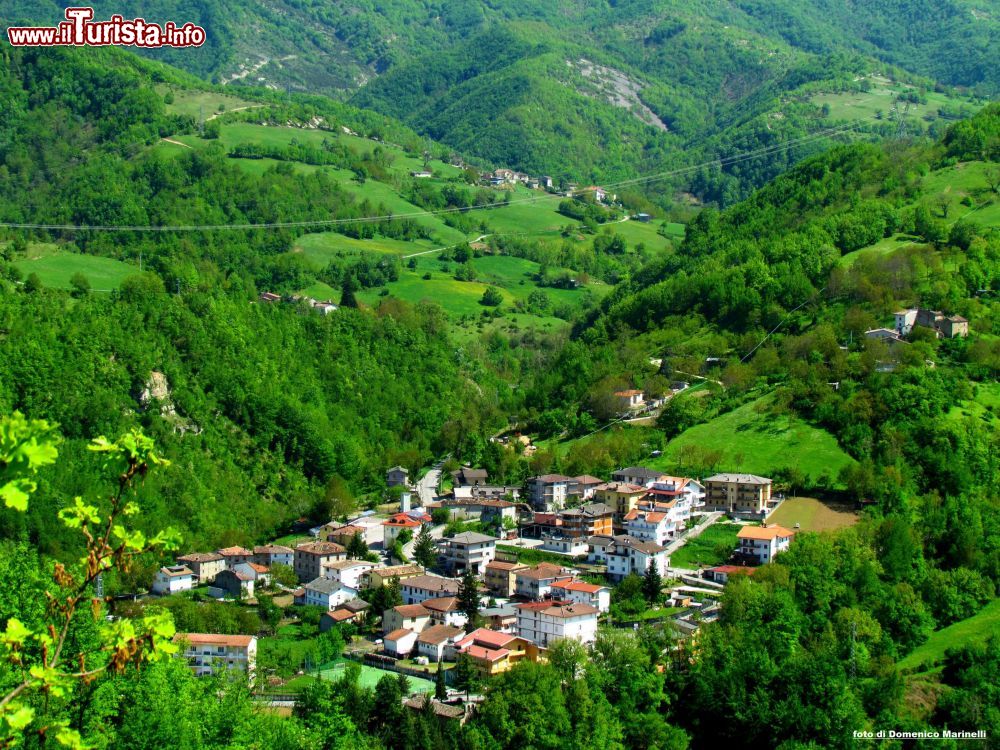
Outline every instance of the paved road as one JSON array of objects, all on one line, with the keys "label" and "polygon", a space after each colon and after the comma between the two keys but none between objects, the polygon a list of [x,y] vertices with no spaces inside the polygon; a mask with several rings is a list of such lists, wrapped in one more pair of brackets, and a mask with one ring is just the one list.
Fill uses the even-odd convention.
[{"label": "paved road", "polygon": [[444,461],[440,461],[431,468],[424,477],[419,480],[416,487],[418,496],[422,505],[426,505],[434,500],[436,496],[441,474],[441,469]]}]

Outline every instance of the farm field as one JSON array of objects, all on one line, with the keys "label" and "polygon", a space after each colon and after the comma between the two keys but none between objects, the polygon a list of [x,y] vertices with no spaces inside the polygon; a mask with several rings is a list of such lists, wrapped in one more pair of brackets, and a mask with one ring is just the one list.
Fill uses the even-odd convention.
[{"label": "farm field", "polygon": [[178,88],[166,85],[160,85],[155,87],[160,95],[172,94],[173,102],[165,105],[166,112],[190,116],[196,119],[207,118],[220,113],[255,106],[255,102],[225,93]]},{"label": "farm field", "polygon": [[138,272],[138,267],[114,259],[58,250],[50,245],[29,246],[28,257],[12,263],[26,276],[35,272],[46,287],[65,289],[71,288],[70,281],[74,274],[81,273],[89,280],[92,292],[107,292],[118,288],[124,278]]},{"label": "farm field", "polygon": [[[829,118],[835,120],[851,120],[876,117],[878,112],[882,112],[884,121],[889,122],[889,113],[897,97],[901,94],[914,91],[913,87],[878,77],[872,77],[873,87],[868,91],[829,93],[823,93],[813,96],[810,101],[817,106],[829,105]],[[939,119],[938,110],[942,107],[956,107],[965,104],[970,113],[979,108],[968,101],[929,90],[926,94],[926,103],[910,103],[906,113],[906,119],[929,121]],[[901,113],[905,110],[906,103],[901,101],[898,106]]]},{"label": "farm field", "polygon": [[855,461],[843,451],[831,434],[789,414],[772,414],[769,409],[770,397],[765,396],[707,422],[690,428],[669,442],[661,456],[648,462],[649,467],[671,471],[684,471],[699,466],[724,466],[727,470],[751,473],[768,476],[783,468],[794,467],[814,480],[826,473],[835,485],[838,472]]},{"label": "farm field", "polygon": [[928,640],[900,661],[898,666],[902,670],[916,670],[929,667],[934,662],[943,658],[947,649],[960,647],[970,643],[984,642],[991,634],[1000,633],[1000,599],[994,599],[975,615],[948,626],[931,634]]},{"label": "farm field", "polygon": [[688,541],[670,556],[670,566],[682,568],[695,569],[700,566],[711,567],[725,563],[737,546],[737,534],[742,525],[726,522],[716,522],[707,528],[698,536]]},{"label": "farm field", "polygon": [[785,500],[767,519],[768,524],[777,524],[793,530],[798,523],[801,531],[825,531],[838,529],[853,525],[858,521],[858,514],[844,509],[838,509],[815,498],[803,497],[793,497]]}]

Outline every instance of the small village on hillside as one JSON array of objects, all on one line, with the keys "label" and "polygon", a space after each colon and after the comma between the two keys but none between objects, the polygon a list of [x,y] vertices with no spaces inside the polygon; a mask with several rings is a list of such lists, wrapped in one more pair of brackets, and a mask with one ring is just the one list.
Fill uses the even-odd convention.
[{"label": "small village on hillside", "polygon": [[[294,704],[296,691],[314,679],[335,679],[352,660],[375,679],[386,671],[404,674],[415,696],[406,705],[419,710],[429,698],[442,718],[464,720],[488,680],[524,660],[545,661],[548,649],[561,638],[592,645],[600,628],[664,628],[675,641],[696,637],[701,624],[718,619],[721,590],[732,577],[750,575],[794,544],[796,530],[768,521],[786,501],[769,478],[745,473],[720,473],[699,479],[673,476],[641,466],[624,467],[607,478],[548,474],[532,477],[521,487],[491,484],[487,471],[465,465],[445,474],[440,464],[415,481],[402,465],[386,471],[386,498],[395,498],[394,504],[340,518],[265,545],[189,551],[158,571],[150,593],[157,597],[189,597],[236,608],[283,605],[274,636],[179,632],[182,653],[198,676],[233,670],[247,678],[263,701]],[[279,666],[263,655],[278,641],[288,646],[287,631],[333,640],[336,652],[314,656],[307,648],[302,662]],[[624,406],[634,396],[619,394]]]}]

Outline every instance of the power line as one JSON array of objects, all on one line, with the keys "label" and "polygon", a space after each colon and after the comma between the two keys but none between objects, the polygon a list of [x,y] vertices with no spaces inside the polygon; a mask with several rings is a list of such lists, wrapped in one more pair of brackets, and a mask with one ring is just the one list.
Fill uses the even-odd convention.
[{"label": "power line", "polygon": [[[22,222],[0,222],[0,228],[74,231],[169,232],[280,229],[344,225],[426,217],[456,213],[464,213],[521,204],[563,199],[566,195],[545,194],[541,196],[533,196],[481,207],[458,207],[374,216],[280,222],[189,225],[97,225],[49,224]],[[605,184],[602,189],[615,188],[653,182],[693,172],[711,166],[725,166],[760,157],[785,149],[855,130],[876,117],[858,119],[851,124],[837,128],[830,128],[766,147],[721,158],[712,159],[698,164]],[[578,189],[570,194],[583,194],[587,189]]]}]

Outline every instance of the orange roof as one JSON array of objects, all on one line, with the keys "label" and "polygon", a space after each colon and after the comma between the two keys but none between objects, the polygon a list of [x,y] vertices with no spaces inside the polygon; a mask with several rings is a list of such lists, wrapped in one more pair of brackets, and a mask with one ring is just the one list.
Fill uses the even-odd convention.
[{"label": "orange roof", "polygon": [[508,562],[495,560],[493,560],[486,564],[486,569],[502,570],[511,571],[518,570],[528,567],[521,563]]},{"label": "orange roof", "polygon": [[571,580],[553,584],[553,588],[558,588],[570,591],[578,591],[593,594],[598,592],[605,588],[599,585],[591,584],[584,581],[576,580]]},{"label": "orange roof", "polygon": [[410,528],[417,528],[421,526],[420,522],[404,514],[399,514],[401,515],[394,516],[383,522],[383,526]]},{"label": "orange roof", "polygon": [[642,391],[633,389],[628,390],[618,391],[614,393],[615,396],[624,397],[629,397],[638,395],[642,395]]},{"label": "orange roof", "polygon": [[325,555],[346,553],[346,549],[342,546],[333,542],[314,542],[300,545],[295,549],[295,553],[299,553],[326,556]]},{"label": "orange roof", "polygon": [[769,541],[779,537],[792,537],[795,532],[778,525],[765,527],[745,526],[738,532],[738,538],[765,541]]},{"label": "orange roof", "polygon": [[554,578],[564,575],[562,566],[552,563],[542,562],[531,568],[526,570],[517,571],[517,578],[539,579]]},{"label": "orange roof", "polygon": [[346,609],[338,609],[331,612],[324,613],[324,615],[332,619],[336,622],[341,622],[353,618],[356,614]]},{"label": "orange roof", "polygon": [[250,556],[254,553],[247,549],[239,546],[234,546],[217,550],[217,553],[223,556]]},{"label": "orange roof", "polygon": [[384,636],[384,641],[395,641],[400,639],[408,635],[414,634],[412,630],[405,628],[402,628],[395,630]]},{"label": "orange roof", "polygon": [[256,637],[249,635],[232,635],[200,633],[176,633],[173,639],[175,641],[186,641],[192,645],[208,645],[217,646],[240,647],[247,648]]},{"label": "orange roof", "polygon": [[515,635],[497,632],[488,628],[478,628],[457,642],[457,646],[464,646],[470,644],[476,644],[483,647],[496,648],[501,648],[516,638]]},{"label": "orange roof", "polygon": [[429,610],[420,604],[415,604],[411,605],[398,605],[392,609],[405,618],[411,618],[425,616],[429,616]]},{"label": "orange roof", "polygon": [[260,574],[269,572],[269,568],[263,565],[251,562],[247,563],[254,571]]},{"label": "orange roof", "polygon": [[471,645],[465,651],[471,658],[493,662],[497,661],[507,656],[511,652],[505,648],[493,649],[476,645]]}]

